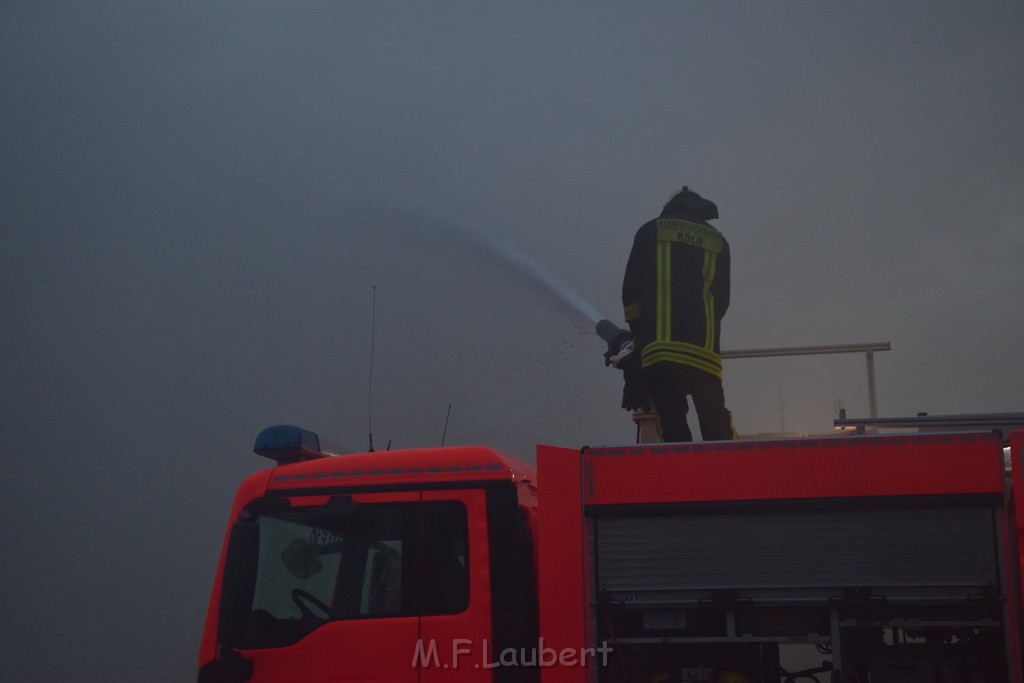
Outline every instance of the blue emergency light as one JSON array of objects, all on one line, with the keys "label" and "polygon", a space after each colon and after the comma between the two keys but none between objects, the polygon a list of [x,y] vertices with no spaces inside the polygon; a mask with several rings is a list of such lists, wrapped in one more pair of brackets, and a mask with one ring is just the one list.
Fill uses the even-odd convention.
[{"label": "blue emergency light", "polygon": [[321,451],[320,440],[316,433],[293,425],[278,425],[265,428],[260,432],[256,438],[253,449],[255,453],[273,460],[281,464],[286,464],[328,457],[328,455]]}]

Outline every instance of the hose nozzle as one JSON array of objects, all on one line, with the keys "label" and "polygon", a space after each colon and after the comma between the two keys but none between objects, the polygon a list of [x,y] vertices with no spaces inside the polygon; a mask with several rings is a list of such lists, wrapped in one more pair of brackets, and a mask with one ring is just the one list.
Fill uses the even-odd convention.
[{"label": "hose nozzle", "polygon": [[624,332],[626,331],[621,329],[614,323],[607,319],[602,319],[596,323],[596,333],[610,345],[617,334]]}]

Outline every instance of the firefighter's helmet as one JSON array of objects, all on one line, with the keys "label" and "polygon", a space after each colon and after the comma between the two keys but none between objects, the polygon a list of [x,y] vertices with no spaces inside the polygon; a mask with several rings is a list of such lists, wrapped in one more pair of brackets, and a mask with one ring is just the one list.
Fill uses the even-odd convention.
[{"label": "firefighter's helmet", "polygon": [[663,206],[662,217],[676,214],[692,220],[708,221],[719,217],[717,206],[714,202],[702,197],[697,193],[690,190],[686,185],[680,190],[674,193]]}]

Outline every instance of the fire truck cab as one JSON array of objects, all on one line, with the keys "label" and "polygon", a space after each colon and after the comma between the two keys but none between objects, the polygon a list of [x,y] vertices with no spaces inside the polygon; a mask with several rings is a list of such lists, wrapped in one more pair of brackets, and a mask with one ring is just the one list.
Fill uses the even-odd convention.
[{"label": "fire truck cab", "polygon": [[200,681],[448,681],[456,671],[460,680],[492,680],[489,669],[473,665],[489,655],[480,648],[519,648],[537,641],[536,570],[532,540],[537,513],[534,468],[485,448],[468,447],[380,452],[327,457],[319,450],[317,434],[288,425],[263,430],[254,450],[278,461],[278,467],[251,475],[242,483],[234,503],[202,641]]}]

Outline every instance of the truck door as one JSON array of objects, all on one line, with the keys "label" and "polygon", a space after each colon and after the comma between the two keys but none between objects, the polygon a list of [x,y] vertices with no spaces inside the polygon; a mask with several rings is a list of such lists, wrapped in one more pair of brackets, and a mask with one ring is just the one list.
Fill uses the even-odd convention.
[{"label": "truck door", "polygon": [[489,661],[494,655],[488,651],[492,627],[487,510],[484,491],[479,489],[423,491],[423,562],[424,596],[421,629],[420,652],[437,654],[429,659],[419,658],[421,683],[432,683],[438,681],[491,681]]},{"label": "truck door", "polygon": [[420,674],[412,662],[413,647],[419,636],[419,592],[416,557],[422,523],[419,491],[328,496],[322,495],[263,499],[249,517],[258,530],[258,542],[251,551],[231,545],[229,553],[243,569],[225,573],[225,587],[233,583],[244,587],[240,596],[222,601],[221,620],[232,618],[224,610],[242,615],[228,641],[252,666],[252,681],[380,681],[416,683]]}]

